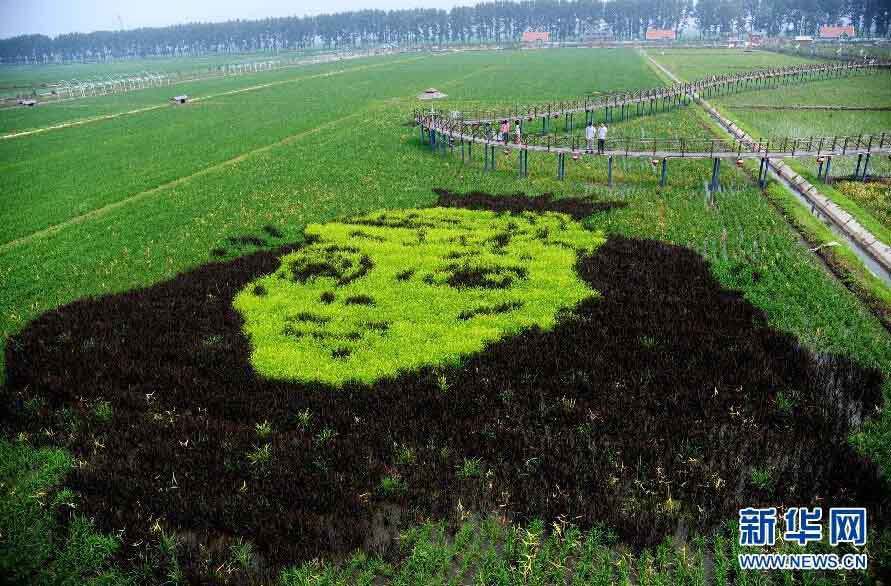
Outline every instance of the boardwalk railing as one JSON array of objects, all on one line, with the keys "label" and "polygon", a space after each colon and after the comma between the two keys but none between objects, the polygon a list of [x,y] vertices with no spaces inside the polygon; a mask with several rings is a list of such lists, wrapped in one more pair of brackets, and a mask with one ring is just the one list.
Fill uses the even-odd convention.
[{"label": "boardwalk railing", "polygon": [[[630,156],[651,156],[655,158],[727,158],[732,157],[747,158],[844,156],[880,152],[891,152],[891,131],[879,134],[865,135],[819,137],[773,137],[756,140],[744,140],[728,138],[643,138],[621,137],[608,138],[604,145],[606,154]],[[418,114],[416,120],[421,130],[423,141],[430,142],[430,132],[460,143],[479,143],[533,151],[578,152],[587,148],[587,143],[581,136],[560,134],[554,135],[526,134],[519,143],[512,138],[506,143],[498,139],[493,126],[438,119],[434,116]],[[432,136],[434,144],[437,137]]]},{"label": "boardwalk railing", "polygon": [[707,97],[753,89],[761,89],[799,82],[838,78],[861,73],[869,73],[891,70],[891,62],[883,61],[826,63],[754,70],[732,75],[717,75],[686,83],[631,92],[622,92],[596,96],[587,96],[569,100],[510,107],[498,109],[474,109],[454,112],[438,110],[417,111],[416,116],[423,113],[437,120],[460,121],[469,124],[495,124],[505,120],[514,121],[530,121],[541,119],[546,129],[550,120],[581,112],[590,113],[601,112],[605,121],[612,121],[636,114],[650,113],[683,104],[688,104],[698,96]]}]

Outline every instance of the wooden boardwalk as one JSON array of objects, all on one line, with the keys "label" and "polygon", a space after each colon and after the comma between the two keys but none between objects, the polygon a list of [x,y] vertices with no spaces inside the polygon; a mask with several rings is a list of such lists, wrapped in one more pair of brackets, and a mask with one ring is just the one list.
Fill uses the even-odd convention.
[{"label": "wooden boardwalk", "polygon": [[662,111],[691,103],[696,95],[705,98],[742,91],[772,88],[793,83],[842,78],[847,76],[891,71],[891,62],[870,61],[866,62],[829,63],[754,70],[731,75],[717,75],[686,83],[677,83],[669,87],[660,87],[632,92],[621,92],[598,96],[589,96],[567,100],[497,109],[473,109],[453,112],[441,110],[419,111],[415,115],[426,115],[438,121],[446,121],[474,125],[493,125],[505,120],[514,121],[531,121],[541,119],[546,128],[551,120],[585,112],[587,118],[594,118],[599,112],[605,122],[621,120],[631,116]]},{"label": "wooden boardwalk", "polygon": [[[836,156],[866,155],[891,153],[891,132],[875,135],[864,135],[833,137],[782,137],[756,141],[740,139],[651,139],[615,138],[606,140],[603,155],[660,159],[767,159],[776,157],[785,158],[826,158]],[[418,121],[422,141],[433,146],[464,149],[467,145],[478,144],[484,147],[578,156],[585,155],[586,142],[575,136],[527,135],[521,143],[497,141],[492,135],[466,124],[438,124],[433,120],[422,117]]]}]

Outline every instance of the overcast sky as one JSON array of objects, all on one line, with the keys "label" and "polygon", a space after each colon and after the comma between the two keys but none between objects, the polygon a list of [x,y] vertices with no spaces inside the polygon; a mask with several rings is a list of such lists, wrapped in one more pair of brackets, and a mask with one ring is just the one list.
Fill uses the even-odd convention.
[{"label": "overcast sky", "polygon": [[279,16],[302,16],[370,8],[388,9],[426,7],[447,9],[453,6],[475,4],[474,0],[318,0],[301,1],[267,0],[0,0],[0,39],[25,34],[41,33],[53,36],[64,33],[119,29],[118,15],[122,20],[125,28],[153,27],[192,22],[215,22],[236,19],[256,19]]}]

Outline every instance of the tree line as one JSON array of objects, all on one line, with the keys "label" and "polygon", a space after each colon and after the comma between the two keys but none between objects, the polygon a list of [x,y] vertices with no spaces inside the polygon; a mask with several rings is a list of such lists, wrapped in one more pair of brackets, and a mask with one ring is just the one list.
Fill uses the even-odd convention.
[{"label": "tree line", "polygon": [[697,37],[711,37],[753,30],[776,34],[814,34],[820,25],[851,21],[860,36],[888,36],[891,17],[891,0],[525,0],[518,2],[499,1],[446,9],[364,10],[305,17],[288,17],[218,23],[198,23],[157,28],[65,34],[53,38],[43,35],[26,35],[0,40],[0,61],[5,63],[124,58],[290,50],[317,47],[342,49],[386,45],[429,45],[453,43],[502,43],[518,41],[525,30],[548,31],[554,41],[610,37],[620,40],[641,39],[648,28],[666,28],[680,32],[694,23]]}]

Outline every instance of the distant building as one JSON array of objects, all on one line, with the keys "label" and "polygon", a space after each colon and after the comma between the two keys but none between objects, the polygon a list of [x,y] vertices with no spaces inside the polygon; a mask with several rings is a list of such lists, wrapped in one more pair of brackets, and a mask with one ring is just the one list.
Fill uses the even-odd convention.
[{"label": "distant building", "polygon": [[668,40],[676,40],[676,34],[674,30],[666,29],[651,29],[646,31],[645,39],[649,41]]},{"label": "distant building", "polygon": [[763,44],[764,39],[763,35],[759,34],[751,34],[750,32],[748,40],[748,47],[759,47]]},{"label": "distant building", "polygon": [[814,39],[813,38],[812,36],[804,35],[794,36],[794,40],[796,43],[803,44],[808,44],[812,43]]},{"label": "distant building", "polygon": [[548,43],[550,39],[549,36],[549,32],[526,31],[523,34],[521,39],[523,44],[539,44]]},{"label": "distant building", "polygon": [[855,37],[855,30],[853,26],[847,25],[849,26],[821,26],[819,30],[819,38],[824,39],[843,39]]}]

